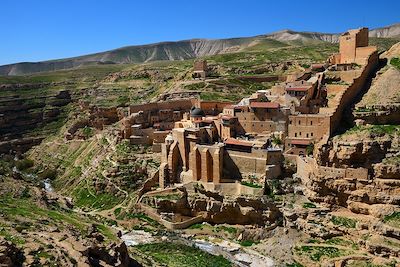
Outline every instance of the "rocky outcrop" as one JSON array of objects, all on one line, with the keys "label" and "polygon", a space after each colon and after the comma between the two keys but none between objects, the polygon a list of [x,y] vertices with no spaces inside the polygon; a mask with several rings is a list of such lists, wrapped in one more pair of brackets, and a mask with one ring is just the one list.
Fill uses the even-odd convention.
[{"label": "rocky outcrop", "polygon": [[351,167],[355,168],[360,167],[366,168],[373,172],[373,165],[382,162],[382,160],[396,155],[400,147],[400,140],[397,129],[392,132],[394,133],[385,133],[385,130],[391,131],[390,126],[382,129],[377,126],[362,126],[342,135],[337,136],[329,140],[327,144],[322,146],[317,152],[316,157],[318,163],[322,166],[347,167]]},{"label": "rocky outcrop", "polygon": [[24,252],[14,244],[8,241],[5,241],[1,236],[0,239],[0,266],[9,267],[14,267],[23,266],[23,263],[25,259],[24,254]]},{"label": "rocky outcrop", "polygon": [[223,224],[221,223],[248,225],[248,224],[265,225],[274,225],[282,215],[273,200],[265,196],[257,198],[253,197],[233,197],[229,198],[220,196],[221,195],[215,196],[212,194],[218,194],[209,192],[211,194],[197,194],[189,193],[178,200],[160,200],[156,205],[158,208],[159,212],[172,212],[176,214],[181,214],[187,216],[195,216],[199,214],[203,214],[205,219],[204,220],[210,223]]},{"label": "rocky outcrop", "polygon": [[113,243],[113,244],[107,246],[101,245],[93,245],[89,247],[81,253],[87,258],[87,263],[91,266],[106,266],[129,267],[138,267],[143,266],[129,256],[129,253],[126,245],[122,242],[123,243],[117,244]]}]

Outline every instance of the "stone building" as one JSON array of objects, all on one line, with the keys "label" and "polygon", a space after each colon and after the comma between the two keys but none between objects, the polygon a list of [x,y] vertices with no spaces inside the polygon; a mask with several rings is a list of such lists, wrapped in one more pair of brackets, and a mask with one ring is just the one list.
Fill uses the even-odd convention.
[{"label": "stone building", "polygon": [[200,183],[206,188],[224,193],[238,194],[251,190],[242,185],[241,181],[251,177],[255,183],[259,184],[263,187],[265,179],[269,179],[279,176],[280,172],[280,165],[282,153],[280,149],[273,149],[268,146],[268,142],[260,140],[249,140],[230,138],[223,138],[221,129],[224,119],[228,115],[221,115],[214,117],[206,116],[204,111],[198,108],[193,108],[190,113],[190,116],[185,118],[180,122],[175,123],[177,127],[172,130],[172,134],[167,137],[162,145],[162,162],[160,168],[159,183],[161,188],[176,184],[183,184]]},{"label": "stone building", "polygon": [[348,64],[353,63],[361,65],[364,65],[369,56],[373,53],[377,51],[376,46],[369,46],[369,40],[368,35],[369,31],[366,27],[357,29],[350,30],[342,34],[339,39],[339,53],[332,56],[328,61],[332,64]]},{"label": "stone building", "polygon": [[[371,73],[378,65],[378,56],[376,46],[368,46],[368,28],[360,28],[362,29],[350,30],[340,37],[340,52],[331,56],[329,62],[336,65],[329,67],[327,71],[317,75],[317,90],[313,92],[311,89],[303,89],[313,96],[312,101],[308,101],[308,107],[314,107],[308,109],[300,108],[296,108],[296,114],[289,115],[288,133],[285,142],[285,154],[306,155],[307,146],[325,141],[340,128],[341,121],[345,110],[354,100],[363,88],[369,78]],[[325,82],[324,74],[335,78],[334,83]],[[354,64],[360,65],[355,69]],[[315,92],[320,95],[315,96]]]},{"label": "stone building", "polygon": [[192,77],[195,79],[202,79],[204,80],[207,76],[207,61],[205,60],[196,60],[194,63],[193,72]]},{"label": "stone building", "polygon": [[175,123],[181,121],[184,115],[190,111],[194,107],[198,107],[205,111],[207,115],[214,115],[220,113],[226,105],[232,104],[231,102],[203,101],[193,98],[157,102],[138,105],[133,105],[129,107],[128,115],[123,118],[120,122],[121,128],[121,137],[124,139],[128,139],[133,144],[142,144],[153,145],[154,151],[160,151],[161,147],[160,145],[164,142],[165,138],[172,130],[175,126]]}]

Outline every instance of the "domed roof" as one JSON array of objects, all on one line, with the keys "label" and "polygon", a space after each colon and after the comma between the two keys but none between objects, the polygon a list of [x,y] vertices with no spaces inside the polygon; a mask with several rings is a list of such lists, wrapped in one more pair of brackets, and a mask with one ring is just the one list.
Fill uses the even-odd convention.
[{"label": "domed roof", "polygon": [[198,108],[193,108],[191,111],[190,116],[193,117],[204,117],[205,115],[204,111],[202,109]]}]

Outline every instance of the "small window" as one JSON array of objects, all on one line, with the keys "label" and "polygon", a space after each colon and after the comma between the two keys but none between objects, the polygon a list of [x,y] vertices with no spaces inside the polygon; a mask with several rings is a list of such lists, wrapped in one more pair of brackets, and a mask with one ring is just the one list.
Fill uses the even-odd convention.
[{"label": "small window", "polygon": [[301,121],[299,119],[298,125],[302,124],[301,123]]},{"label": "small window", "polygon": [[307,139],[309,136],[308,132],[306,135]]},{"label": "small window", "polygon": [[311,127],[313,124],[311,120],[310,123]]},{"label": "small window", "polygon": [[290,120],[289,122],[290,126],[292,124],[292,120]]},{"label": "small window", "polygon": [[311,136],[313,136],[313,133],[311,133]]},{"label": "small window", "polygon": [[299,136],[303,135],[301,134],[303,133],[299,132]]},{"label": "small window", "polygon": [[297,133],[295,133],[295,137],[297,137]]}]

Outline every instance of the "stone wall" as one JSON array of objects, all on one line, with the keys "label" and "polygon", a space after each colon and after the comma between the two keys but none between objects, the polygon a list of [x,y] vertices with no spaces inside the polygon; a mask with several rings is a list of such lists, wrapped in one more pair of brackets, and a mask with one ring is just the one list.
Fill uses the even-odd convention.
[{"label": "stone wall", "polygon": [[185,110],[189,111],[190,110],[192,106],[194,106],[197,100],[195,99],[180,99],[178,100],[174,100],[157,102],[144,104],[137,105],[133,105],[129,107],[129,114],[136,113],[140,111],[147,112],[153,111],[157,112],[160,110],[168,109],[175,110]]},{"label": "stone wall", "polygon": [[378,66],[378,54],[375,52],[369,56],[367,63],[363,68],[361,73],[345,91],[342,95],[338,104],[334,112],[331,117],[331,133],[335,131],[339,126],[344,110],[350,106],[353,102],[356,97],[364,88],[368,79],[370,79],[372,73]]},{"label": "stone wall", "polygon": [[298,156],[297,159],[297,174],[301,177],[307,177],[311,173],[312,173],[318,176],[329,177],[339,179],[351,179],[364,180],[368,180],[368,169],[364,168],[339,168],[320,166],[317,163],[315,159],[311,158],[306,158]]},{"label": "stone wall", "polygon": [[159,223],[166,227],[168,229],[172,230],[183,229],[187,228],[192,225],[197,223],[201,223],[205,221],[204,217],[201,215],[191,218],[182,222],[171,222],[164,219],[161,216],[157,211],[157,210],[148,206],[138,203],[137,208],[143,212],[148,216]]},{"label": "stone wall", "polygon": [[228,106],[233,104],[233,102],[223,101],[208,101],[198,100],[197,102],[196,100],[195,106],[201,109],[205,112],[206,115],[217,115],[223,111],[224,107]]}]

